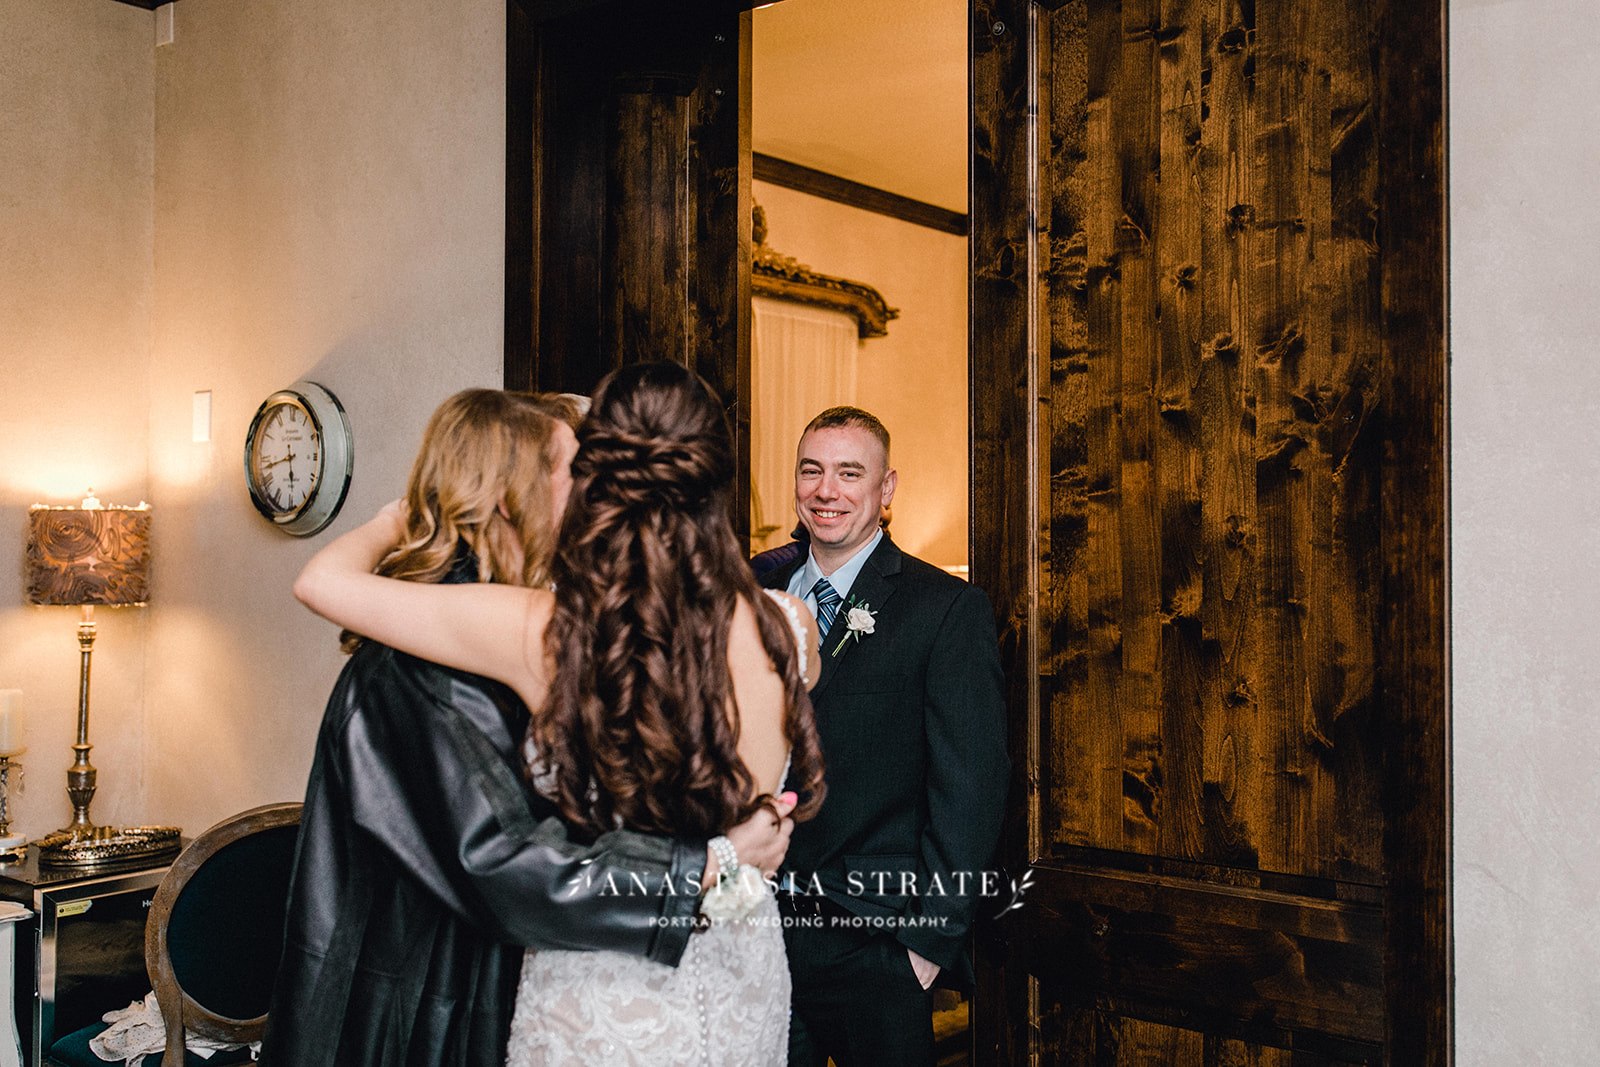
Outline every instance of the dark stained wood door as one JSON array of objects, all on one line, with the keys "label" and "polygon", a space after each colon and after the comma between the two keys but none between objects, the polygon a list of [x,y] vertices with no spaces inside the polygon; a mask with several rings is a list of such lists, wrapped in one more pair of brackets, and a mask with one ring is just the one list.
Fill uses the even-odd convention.
[{"label": "dark stained wood door", "polygon": [[747,524],[750,296],[749,14],[737,0],[508,0],[507,213],[505,386],[588,393],[604,374],[625,363],[669,358],[696,370],[720,392],[733,419],[741,476],[734,514]]},{"label": "dark stained wood door", "polygon": [[975,1062],[1179,1065],[1441,1063],[1450,1061],[1445,603],[1444,246],[1442,4],[1375,0],[975,0],[973,7],[973,578],[995,597],[1008,669],[1016,782],[1005,850],[1010,867],[1035,870],[1026,903],[980,933]]}]

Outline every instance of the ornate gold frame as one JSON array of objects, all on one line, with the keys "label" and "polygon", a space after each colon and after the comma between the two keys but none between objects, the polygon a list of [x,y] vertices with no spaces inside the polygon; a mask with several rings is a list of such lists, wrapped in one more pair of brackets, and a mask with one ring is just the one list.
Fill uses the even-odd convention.
[{"label": "ornate gold frame", "polygon": [[766,245],[767,228],[764,210],[756,204],[753,211],[752,293],[758,295],[816,305],[844,312],[856,319],[860,338],[886,337],[888,321],[898,317],[898,309],[888,306],[880,291],[867,284],[818,273],[791,257],[778,252]]}]

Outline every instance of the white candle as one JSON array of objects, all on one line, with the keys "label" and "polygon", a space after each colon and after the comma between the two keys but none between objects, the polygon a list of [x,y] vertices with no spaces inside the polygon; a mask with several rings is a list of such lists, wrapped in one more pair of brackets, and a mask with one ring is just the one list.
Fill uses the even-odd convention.
[{"label": "white candle", "polygon": [[11,754],[17,750],[14,741],[14,728],[18,705],[22,694],[21,689],[0,689],[0,754]]}]

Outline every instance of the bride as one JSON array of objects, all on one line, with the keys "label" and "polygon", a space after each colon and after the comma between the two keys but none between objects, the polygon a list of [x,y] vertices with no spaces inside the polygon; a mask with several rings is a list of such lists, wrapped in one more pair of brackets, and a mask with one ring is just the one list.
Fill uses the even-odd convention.
[{"label": "bride", "polygon": [[552,567],[555,592],[496,585],[432,586],[377,577],[370,569],[397,536],[391,510],[324,549],[303,571],[295,590],[314,610],[340,625],[406,652],[508,683],[535,712],[529,736],[530,774],[572,825],[596,836],[617,828],[711,839],[719,871],[701,909],[711,919],[691,940],[677,968],[611,952],[534,951],[525,960],[508,1050],[511,1067],[629,1063],[781,1064],[786,1056],[789,980],[775,904],[755,872],[741,872],[724,832],[765,805],[786,783],[801,794],[796,819],[812,816],[823,799],[822,764],[806,689],[818,671],[816,624],[798,601],[784,594],[762,594],[746,564],[728,515],[734,459],[721,407],[705,383],[675,363],[624,366],[601,383],[573,460],[571,492]]}]

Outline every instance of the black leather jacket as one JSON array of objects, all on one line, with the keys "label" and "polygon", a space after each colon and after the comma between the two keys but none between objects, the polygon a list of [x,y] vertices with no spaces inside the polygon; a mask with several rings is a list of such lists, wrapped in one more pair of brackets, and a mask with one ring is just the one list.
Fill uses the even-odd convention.
[{"label": "black leather jacket", "polygon": [[[618,832],[587,844],[572,841],[551,804],[526,789],[520,752],[529,714],[509,688],[431,664],[369,641],[345,667],[325,713],[308,788],[291,884],[286,941],[261,1058],[266,1067],[461,1065],[502,1065],[524,946],[620,951],[675,965],[685,948],[699,897],[691,890],[703,873],[705,843]],[[636,895],[614,892],[634,874],[679,891]]]}]

